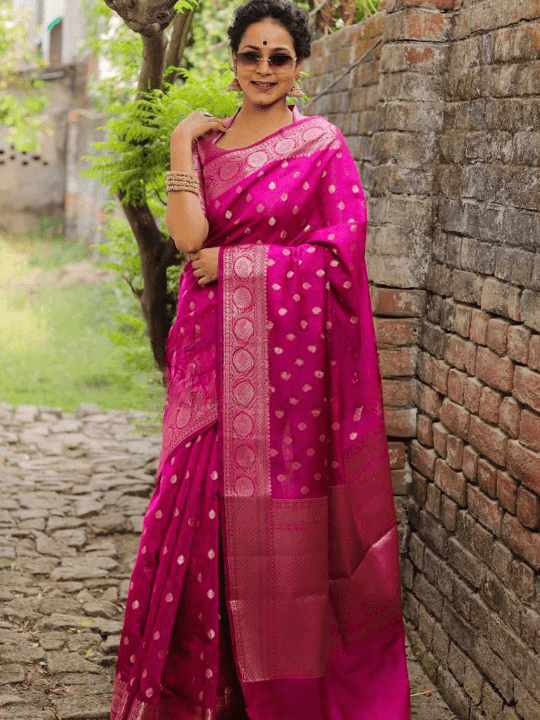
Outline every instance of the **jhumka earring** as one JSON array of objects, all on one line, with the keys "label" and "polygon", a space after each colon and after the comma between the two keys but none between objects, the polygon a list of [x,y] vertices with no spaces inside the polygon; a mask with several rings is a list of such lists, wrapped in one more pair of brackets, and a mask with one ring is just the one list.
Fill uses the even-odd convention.
[{"label": "jhumka earring", "polygon": [[241,92],[242,90],[237,78],[235,77],[233,81],[227,86],[226,90],[229,91],[233,92],[233,91],[237,92]]},{"label": "jhumka earring", "polygon": [[306,96],[305,92],[301,89],[298,83],[298,78],[296,78],[295,81],[290,89],[287,94],[288,96],[292,97],[301,98]]}]

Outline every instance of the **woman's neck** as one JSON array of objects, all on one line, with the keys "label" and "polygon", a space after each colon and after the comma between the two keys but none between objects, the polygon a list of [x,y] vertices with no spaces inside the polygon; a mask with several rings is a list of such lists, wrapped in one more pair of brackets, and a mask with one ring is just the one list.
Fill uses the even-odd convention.
[{"label": "woman's neck", "polygon": [[260,105],[252,103],[245,99],[239,112],[235,119],[235,125],[248,127],[254,131],[263,130],[267,128],[282,127],[292,122],[292,113],[287,106],[286,97],[284,99],[270,105]]}]

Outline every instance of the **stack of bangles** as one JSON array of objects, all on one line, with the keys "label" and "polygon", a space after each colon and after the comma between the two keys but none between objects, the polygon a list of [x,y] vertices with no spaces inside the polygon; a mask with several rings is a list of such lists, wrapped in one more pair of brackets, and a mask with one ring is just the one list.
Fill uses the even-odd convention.
[{"label": "stack of bangles", "polygon": [[195,173],[173,170],[166,172],[166,182],[167,192],[177,192],[186,191],[199,195],[199,183],[197,175]]}]

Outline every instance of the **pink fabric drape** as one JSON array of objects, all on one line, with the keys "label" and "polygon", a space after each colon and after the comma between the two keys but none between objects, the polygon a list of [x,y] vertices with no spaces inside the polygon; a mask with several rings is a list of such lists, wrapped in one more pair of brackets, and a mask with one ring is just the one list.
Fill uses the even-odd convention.
[{"label": "pink fabric drape", "polygon": [[[162,487],[177,448],[200,432],[207,438],[217,420],[221,454],[216,458],[221,511],[226,596],[235,663],[251,720],[406,720],[409,716],[409,695],[401,614],[396,525],[381,397],[381,387],[365,264],[366,204],[354,162],[340,131],[321,117],[304,118],[294,111],[294,123],[248,148],[226,152],[215,145],[216,135],[200,140],[194,157],[204,191],[202,203],[212,229],[206,244],[221,247],[219,286],[199,287],[188,266],[180,287],[177,321],[168,340],[169,389],[159,474]],[[118,705],[140,702],[144,714],[115,710],[113,720],[159,717],[160,682],[173,676],[171,659],[160,666],[147,640],[148,626],[161,634],[160,622],[172,624],[166,608],[170,568],[162,561],[155,572],[134,570],[124,633],[139,637],[147,664],[156,666],[152,683],[142,682],[145,661],[129,666],[127,651],[121,651],[117,671]],[[162,717],[217,717],[217,688],[192,709],[192,715],[170,714]],[[145,610],[137,627],[131,596],[154,591],[156,611]],[[160,549],[163,545],[151,504],[144,527]],[[206,458],[191,483],[184,481],[185,502],[208,482],[200,477]],[[173,595],[180,618],[184,602]],[[201,610],[203,619],[212,617],[208,607]],[[155,583],[163,563],[163,582]]]}]

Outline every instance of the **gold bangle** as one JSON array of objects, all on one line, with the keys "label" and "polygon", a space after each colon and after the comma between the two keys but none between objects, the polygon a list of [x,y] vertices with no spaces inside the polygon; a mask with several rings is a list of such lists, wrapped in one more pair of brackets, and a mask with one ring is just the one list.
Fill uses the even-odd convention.
[{"label": "gold bangle", "polygon": [[167,192],[190,192],[198,196],[199,196],[199,191],[194,188],[182,187],[175,188],[171,187],[167,187]]},{"label": "gold bangle", "polygon": [[167,180],[166,184],[169,185],[174,185],[178,184],[187,185],[194,187],[199,187],[199,184],[197,183],[192,182],[183,180]]},{"label": "gold bangle", "polygon": [[192,181],[198,183],[198,176],[194,173],[182,171],[170,170],[172,171],[166,171],[166,176],[168,180],[175,180],[179,179]]}]

